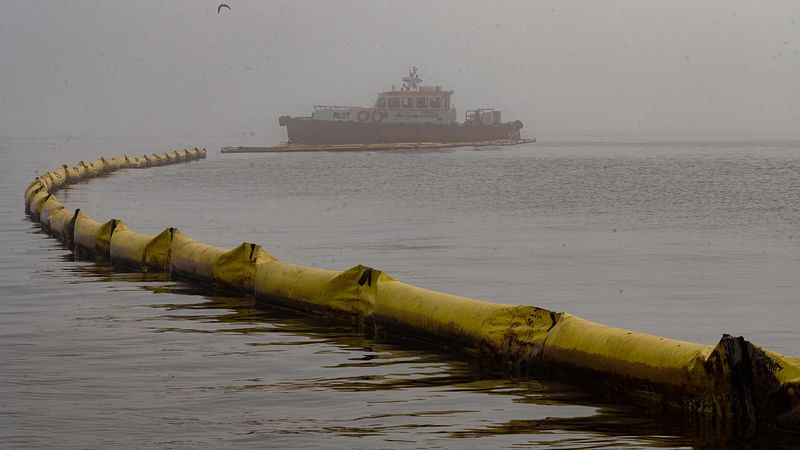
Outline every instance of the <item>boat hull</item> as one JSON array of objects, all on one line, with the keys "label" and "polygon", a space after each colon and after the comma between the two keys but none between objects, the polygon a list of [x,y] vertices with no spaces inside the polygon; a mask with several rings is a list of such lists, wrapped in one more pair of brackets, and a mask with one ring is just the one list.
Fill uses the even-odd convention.
[{"label": "boat hull", "polygon": [[315,120],[308,117],[293,118],[288,116],[283,116],[279,120],[280,125],[287,127],[289,143],[318,144],[353,144],[386,143],[429,142],[435,143],[491,141],[495,140],[520,139],[521,122],[517,121],[493,125],[465,124],[440,125],[434,124],[409,124]]}]

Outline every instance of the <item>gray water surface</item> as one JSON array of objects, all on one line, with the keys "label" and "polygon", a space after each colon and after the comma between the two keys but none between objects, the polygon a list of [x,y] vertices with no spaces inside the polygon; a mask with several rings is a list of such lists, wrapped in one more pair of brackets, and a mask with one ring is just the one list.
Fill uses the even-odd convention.
[{"label": "gray water surface", "polygon": [[373,338],[347,324],[276,310],[243,297],[217,295],[163,276],[113,272],[106,264],[74,260],[68,250],[24,216],[23,190],[37,173],[102,156],[159,152],[195,145],[209,148],[207,160],[142,170],[125,170],[59,191],[59,200],[100,220],[119,218],[136,231],[154,234],[171,225],[203,243],[231,247],[245,241],[258,243],[277,257],[298,264],[340,270],[363,263],[421,287],[503,303],[534,305],[625,328],[712,345],[727,332],[782,353],[800,355],[800,252],[800,142],[756,140],[684,140],[548,141],[516,147],[395,152],[221,155],[220,146],[265,143],[204,139],[0,139],[0,426],[1,445],[14,448],[75,447],[484,448],[531,446],[563,448],[724,447],[744,444],[584,393],[582,387],[556,380],[487,378],[469,358],[406,342]]}]

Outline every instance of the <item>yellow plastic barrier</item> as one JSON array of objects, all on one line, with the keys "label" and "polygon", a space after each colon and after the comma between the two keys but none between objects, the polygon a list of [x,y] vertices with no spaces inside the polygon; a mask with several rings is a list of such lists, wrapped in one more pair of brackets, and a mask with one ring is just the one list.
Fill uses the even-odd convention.
[{"label": "yellow plastic barrier", "polygon": [[213,281],[213,266],[219,257],[228,251],[226,249],[209,245],[192,239],[179,232],[175,232],[171,244],[171,252],[170,271],[176,275],[195,279],[209,283]]},{"label": "yellow plastic barrier", "polygon": [[96,172],[96,176],[101,176],[105,174],[106,172],[106,165],[103,158],[99,158],[94,161],[92,161],[89,165],[94,168]]},{"label": "yellow plastic barrier", "polygon": [[148,156],[144,156],[147,158],[149,166],[154,167],[162,165],[163,163],[162,159],[156,154],[155,153]]},{"label": "yellow plastic barrier", "polygon": [[84,161],[80,161],[79,166],[84,167],[85,171],[85,178],[92,178],[100,176],[103,172],[102,168],[98,167],[93,163],[86,164]]},{"label": "yellow plastic barrier", "polygon": [[373,295],[362,295],[362,292],[370,290],[372,286],[364,284],[365,277],[372,277],[372,269],[364,266],[357,266],[343,272],[312,268],[275,260],[271,260],[256,266],[255,285],[255,293],[257,297],[314,310],[364,316],[371,315],[374,305]]},{"label": "yellow plastic barrier", "polygon": [[76,176],[73,182],[73,183],[78,182],[87,178],[87,170],[85,165],[83,165],[79,164],[79,165],[73,167],[72,169]]},{"label": "yellow plastic barrier", "polygon": [[49,192],[50,181],[43,174],[34,178],[34,179],[29,185],[25,192],[26,206],[28,209],[31,203],[32,197],[37,191],[43,190]]},{"label": "yellow plastic barrier", "polygon": [[178,151],[172,151],[170,152],[166,152],[165,155],[168,161],[172,163],[180,161],[180,157],[177,152]]},{"label": "yellow plastic barrier", "polygon": [[64,186],[70,183],[69,175],[69,169],[64,169],[60,170],[56,169],[55,171],[45,173],[44,176],[47,179],[48,191],[52,193],[56,192],[58,190]]},{"label": "yellow plastic barrier", "polygon": [[30,207],[33,201],[35,195],[41,192],[47,192],[46,186],[42,183],[38,176],[35,181],[29,185],[25,193],[25,201],[26,213],[30,213]]},{"label": "yellow plastic barrier", "polygon": [[679,341],[599,324],[563,312],[548,336],[544,355],[545,363],[550,361],[566,364],[571,364],[596,371],[644,379],[666,384],[703,385],[708,383],[701,365],[708,357],[713,347],[687,342]]},{"label": "yellow plastic barrier", "polygon": [[563,312],[554,326],[548,333],[543,353],[544,367],[589,371],[628,384],[630,393],[643,396],[652,395],[656,392],[682,392],[678,397],[660,396],[658,401],[678,404],[689,397],[703,413],[710,413],[714,411],[713,388],[715,382],[705,365],[714,347],[659,337],[594,323]]},{"label": "yellow plastic barrier", "polygon": [[101,167],[104,173],[108,173],[112,171],[110,165],[108,161],[105,157],[101,157],[94,163],[97,164],[99,168],[100,167]]},{"label": "yellow plastic barrier", "polygon": [[137,157],[132,159],[132,167],[137,168],[146,168],[147,166],[147,160],[143,157]]},{"label": "yellow plastic barrier", "polygon": [[[50,192],[58,189],[53,186],[56,185],[56,179],[52,176],[50,172],[46,172],[37,177],[37,178],[43,186],[45,191]],[[61,187],[66,182],[64,182],[56,186]]]},{"label": "yellow plastic barrier", "polygon": [[77,168],[64,165],[64,169],[66,170],[67,175],[66,179],[68,184],[72,184],[81,181],[81,174]]},{"label": "yellow plastic barrier", "polygon": [[219,256],[212,266],[212,275],[214,281],[225,286],[251,294],[255,293],[255,285],[258,265],[275,260],[273,256],[266,251],[262,249],[260,245],[249,243],[244,243]]},{"label": "yellow plastic barrier", "polygon": [[[780,412],[777,418],[777,422],[787,429],[800,430],[800,358],[779,354],[766,350],[762,350],[772,364],[770,364],[776,382],[774,384],[777,388],[785,391],[785,401],[787,405],[782,408],[777,408]],[[781,399],[782,395],[773,396]]]},{"label": "yellow plastic barrier", "polygon": [[73,241],[71,226],[75,215],[73,211],[67,208],[62,207],[51,214],[48,220],[47,227],[52,235],[61,241],[69,243]]},{"label": "yellow plastic barrier", "polygon": [[47,228],[49,228],[49,219],[52,214],[60,209],[63,209],[64,207],[58,200],[54,195],[49,195],[46,199],[42,204],[41,208],[39,212],[39,222]]},{"label": "yellow plastic barrier", "polygon": [[110,243],[111,237],[116,227],[122,223],[116,219],[112,219],[104,223],[97,222],[82,212],[78,210],[74,223],[73,240],[76,251],[80,254],[85,254],[98,256],[106,259],[110,258]]},{"label": "yellow plastic barrier", "polygon": [[107,161],[108,166],[108,170],[112,172],[120,169],[124,167],[125,163],[125,158],[124,156],[122,157],[115,157],[108,160]]},{"label": "yellow plastic barrier", "polygon": [[142,234],[128,229],[124,224],[119,222],[110,237],[110,249],[109,253],[112,264],[127,266],[132,268],[141,269],[146,272],[150,271],[163,272],[169,268],[169,259],[170,245],[175,228],[169,228],[157,235]]},{"label": "yellow plastic barrier", "polygon": [[236,290],[253,294],[255,286],[256,264],[264,262],[274,260],[272,256],[256,244],[244,243],[232,249],[227,249],[208,245],[192,239],[176,230],[173,235],[170,247],[170,272],[178,276],[191,279],[209,284],[218,284]]},{"label": "yellow plastic barrier", "polygon": [[206,150],[196,148],[137,157],[101,158],[90,164],[80,163],[75,167],[65,166],[37,177],[25,190],[26,211],[55,237],[74,245],[75,252],[110,258],[112,263],[150,271],[170,271],[174,276],[235,290],[300,309],[330,312],[347,316],[415,338],[422,337],[488,356],[492,362],[519,372],[540,371],[581,375],[627,397],[645,399],[647,403],[671,407],[693,417],[704,417],[721,426],[735,426],[746,435],[774,425],[800,430],[800,358],[782,355],[758,347],[740,337],[724,336],[716,346],[695,344],[597,324],[566,313],[557,313],[530,306],[504,305],[437,292],[405,284],[380,271],[360,265],[342,272],[306,267],[277,260],[258,245],[246,242],[229,250],[195,241],[171,227],[156,235],[137,233],[116,218],[101,224],[80,211],[71,212],[51,194],[64,185],[125,168],[150,167],[206,157]]},{"label": "yellow plastic barrier", "polygon": [[50,191],[52,187],[54,182],[53,178],[51,178],[50,172],[45,172],[37,177],[36,180],[40,181],[40,182],[48,192]]},{"label": "yellow plastic barrier", "polygon": [[437,292],[395,281],[384,274],[378,279],[374,315],[376,321],[403,328],[417,330],[427,335],[458,341],[472,348],[505,357],[512,356],[528,367],[540,354],[544,340],[555,319],[551,312],[540,308],[524,306],[504,305]]},{"label": "yellow plastic barrier", "polygon": [[48,186],[48,191],[52,192],[56,191],[65,185],[69,183],[69,173],[66,168],[66,166],[54,170],[53,172],[48,172],[44,175],[49,179]]},{"label": "yellow plastic barrier", "polygon": [[543,354],[544,367],[593,373],[624,387],[626,394],[643,397],[660,404],[670,404],[677,409],[718,417],[723,423],[733,417],[747,418],[745,426],[755,426],[758,416],[775,407],[775,403],[784,403],[784,417],[778,417],[777,422],[800,421],[800,359],[765,351],[741,338],[726,336],[715,347],[675,340],[602,325],[563,313],[548,335]]},{"label": "yellow plastic barrier", "polygon": [[35,193],[32,198],[29,210],[29,213],[34,220],[39,221],[41,212],[44,205],[47,200],[53,195],[48,192],[43,190]]},{"label": "yellow plastic barrier", "polygon": [[[796,387],[800,387],[800,358],[780,354],[767,350],[763,350],[766,355],[772,360],[776,362],[775,369],[776,367],[775,374],[781,383],[790,383]],[[791,393],[800,405],[800,389],[796,388]]]}]

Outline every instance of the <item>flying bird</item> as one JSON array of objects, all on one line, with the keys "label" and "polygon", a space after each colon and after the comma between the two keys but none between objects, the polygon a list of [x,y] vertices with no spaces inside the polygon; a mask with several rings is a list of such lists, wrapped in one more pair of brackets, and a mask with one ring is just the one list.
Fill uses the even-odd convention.
[{"label": "flying bird", "polygon": [[230,6],[226,4],[223,3],[218,6],[218,13],[219,15],[222,8],[226,8],[230,10],[231,10]]}]

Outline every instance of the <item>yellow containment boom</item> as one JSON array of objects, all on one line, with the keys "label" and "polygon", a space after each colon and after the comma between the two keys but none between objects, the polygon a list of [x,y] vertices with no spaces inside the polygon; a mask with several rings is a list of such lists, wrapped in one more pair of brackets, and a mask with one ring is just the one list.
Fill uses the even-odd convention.
[{"label": "yellow containment boom", "polygon": [[777,354],[759,347],[740,337],[726,335],[714,346],[680,341],[593,323],[567,313],[558,313],[531,306],[505,305],[428,290],[398,281],[381,271],[360,264],[342,272],[301,266],[277,259],[257,244],[245,243],[229,249],[211,246],[197,241],[170,227],[156,235],[142,234],[130,229],[119,219],[98,222],[79,210],[68,210],[53,194],[62,186],[123,169],[151,167],[205,158],[206,150],[191,149],[131,158],[126,156],[62,167],[39,176],[24,190],[26,213],[52,235],[69,245],[76,254],[111,260],[112,264],[149,272],[169,272],[172,276],[221,289],[237,291],[264,301],[302,310],[353,318],[362,324],[412,338],[421,338],[481,356],[496,368],[523,375],[532,373],[575,377],[659,409],[677,411],[688,420],[712,424],[745,435],[776,427],[800,432],[800,358]]}]

